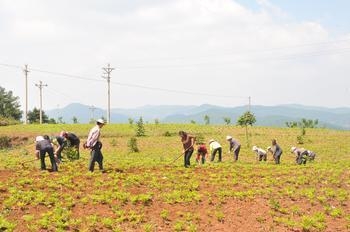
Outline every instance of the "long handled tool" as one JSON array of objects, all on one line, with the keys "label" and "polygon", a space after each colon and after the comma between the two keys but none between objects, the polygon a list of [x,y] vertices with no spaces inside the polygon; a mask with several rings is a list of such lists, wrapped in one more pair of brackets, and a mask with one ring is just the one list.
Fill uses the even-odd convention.
[{"label": "long handled tool", "polygon": [[179,159],[180,157],[184,155],[186,151],[184,151],[181,155],[174,159],[169,165],[173,164],[173,163]]},{"label": "long handled tool", "polygon": [[174,163],[176,161],[182,156],[190,149],[194,147],[192,146],[188,148],[183,152],[182,151],[181,155],[174,159],[170,164],[170,165]]},{"label": "long handled tool", "polygon": [[36,161],[37,160],[39,159],[30,159],[32,160],[28,160],[21,163],[21,166],[24,167],[25,167],[24,164]]}]

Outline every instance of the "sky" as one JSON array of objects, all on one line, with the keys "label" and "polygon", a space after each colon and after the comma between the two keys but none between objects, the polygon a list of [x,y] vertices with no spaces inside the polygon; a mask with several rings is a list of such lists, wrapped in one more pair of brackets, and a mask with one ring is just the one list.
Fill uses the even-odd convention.
[{"label": "sky", "polygon": [[0,0],[0,86],[18,96],[23,110],[25,103],[25,79],[23,69],[25,64],[29,66],[28,81],[28,108],[39,107],[40,100],[39,81],[46,85],[42,88],[43,110],[60,108],[72,103],[80,103],[106,109],[108,100],[108,87],[103,68],[110,64],[114,69],[110,75],[111,108],[131,108],[147,105],[190,105],[211,104],[234,107],[247,104],[250,95],[252,105],[298,104],[331,107],[350,107],[350,17],[347,11],[350,7],[350,1],[346,0],[197,0],[89,0],[61,1],[31,0]]}]

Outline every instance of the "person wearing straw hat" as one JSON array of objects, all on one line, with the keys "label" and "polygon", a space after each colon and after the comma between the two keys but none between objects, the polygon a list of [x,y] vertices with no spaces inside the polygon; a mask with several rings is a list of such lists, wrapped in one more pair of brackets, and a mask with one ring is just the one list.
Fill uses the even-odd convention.
[{"label": "person wearing straw hat", "polygon": [[237,162],[238,161],[239,151],[240,153],[241,144],[237,141],[239,140],[234,139],[233,137],[228,135],[227,137],[226,135],[226,140],[228,141],[230,146],[229,151],[229,155],[231,152],[232,151],[234,155],[234,162]]},{"label": "person wearing straw hat", "polygon": [[259,161],[263,161],[261,160],[267,161],[267,152],[263,149],[256,146],[253,146],[252,150],[256,153],[257,157],[258,162]]},{"label": "person wearing straw hat", "polygon": [[55,159],[53,148],[53,146],[48,135],[43,135],[45,136],[37,136],[35,141],[36,143],[35,147],[36,151],[36,156],[38,160],[40,157],[41,169],[42,170],[46,170],[45,157],[46,153],[48,153],[52,168],[53,173],[58,171],[58,168]]},{"label": "person wearing straw hat", "polygon": [[89,171],[93,172],[94,170],[95,162],[97,162],[99,166],[100,171],[104,172],[103,165],[103,156],[101,151],[102,145],[102,144],[99,139],[100,139],[100,133],[101,129],[105,124],[104,120],[99,118],[96,122],[96,126],[95,126],[90,130],[86,143],[84,146],[85,148],[89,148],[91,149],[90,153],[89,170]]},{"label": "person wearing straw hat", "polygon": [[209,142],[209,147],[211,155],[210,161],[213,162],[215,158],[216,153],[218,153],[218,162],[221,162],[222,160],[222,147],[218,142],[213,139],[212,138]]}]

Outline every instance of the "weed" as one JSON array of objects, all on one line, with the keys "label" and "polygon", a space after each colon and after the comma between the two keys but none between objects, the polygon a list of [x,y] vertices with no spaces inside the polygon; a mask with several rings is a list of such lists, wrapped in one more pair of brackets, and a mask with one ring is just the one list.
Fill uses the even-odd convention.
[{"label": "weed", "polygon": [[161,218],[165,221],[169,221],[169,211],[164,209],[163,209],[160,214]]},{"label": "weed", "polygon": [[128,142],[127,146],[128,146],[130,152],[139,152],[139,149],[137,143],[137,139],[134,137],[132,137]]}]

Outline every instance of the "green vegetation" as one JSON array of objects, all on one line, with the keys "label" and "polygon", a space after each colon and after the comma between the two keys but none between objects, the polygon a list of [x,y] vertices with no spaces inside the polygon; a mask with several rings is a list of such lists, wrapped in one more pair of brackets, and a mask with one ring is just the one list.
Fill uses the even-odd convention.
[{"label": "green vegetation", "polygon": [[[34,137],[40,134],[53,134],[61,130],[59,125],[16,125],[1,127],[0,137],[8,138],[12,146],[7,149],[0,150],[0,231],[203,231],[207,230],[228,231],[248,230],[285,231],[347,231],[350,227],[350,158],[350,132],[315,128],[309,128],[304,143],[305,148],[315,151],[317,156],[314,162],[301,166],[295,164],[295,157],[287,151],[300,132],[299,128],[275,128],[255,127],[251,137],[252,142],[262,147],[268,147],[272,138],[277,138],[281,147],[285,150],[280,165],[275,165],[270,154],[267,162],[257,163],[250,147],[242,147],[239,162],[233,163],[231,157],[223,152],[223,163],[208,162],[204,165],[196,165],[192,156],[191,168],[183,169],[183,159],[179,159],[173,164],[169,164],[182,153],[180,138],[175,134],[182,129],[201,138],[204,142],[214,138],[223,145],[223,151],[229,150],[224,138],[228,134],[234,134],[237,139],[241,140],[245,138],[245,128],[228,125],[221,126],[190,124],[144,124],[147,136],[137,137],[137,145],[143,149],[133,155],[126,143],[135,135],[135,128],[127,124],[119,125],[109,124],[102,128],[102,137],[105,173],[87,171],[89,151],[81,149],[79,160],[62,162],[57,173],[39,171],[39,161],[28,162],[22,167],[21,162],[33,159]],[[92,125],[72,124],[65,124],[65,130],[75,132],[84,141]],[[24,144],[12,144],[17,136],[28,137]],[[47,157],[46,164],[50,166]]]}]

